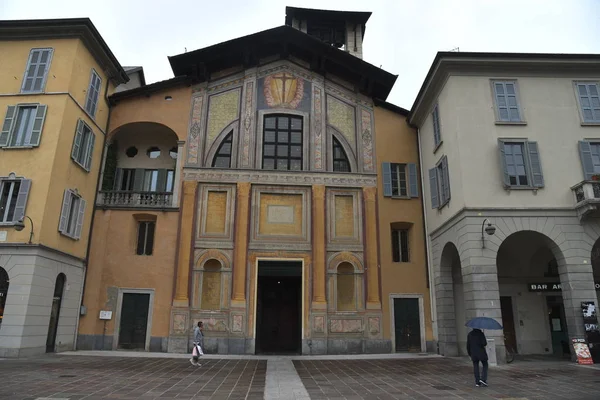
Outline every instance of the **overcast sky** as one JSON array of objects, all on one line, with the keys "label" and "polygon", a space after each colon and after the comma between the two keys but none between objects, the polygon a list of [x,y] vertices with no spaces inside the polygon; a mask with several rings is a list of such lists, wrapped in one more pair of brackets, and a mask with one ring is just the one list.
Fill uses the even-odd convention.
[{"label": "overcast sky", "polygon": [[0,0],[0,19],[21,19],[89,17],[97,28],[122,65],[143,65],[148,84],[173,77],[167,57],[206,46],[285,24],[285,5],[303,7],[374,12],[367,24],[364,46],[364,60],[399,76],[387,101],[409,109],[437,51],[448,51],[458,47],[462,51],[588,53],[600,53],[600,0],[371,0],[367,1],[349,0],[219,0],[215,1],[197,0],[106,0],[99,2],[80,0]]}]

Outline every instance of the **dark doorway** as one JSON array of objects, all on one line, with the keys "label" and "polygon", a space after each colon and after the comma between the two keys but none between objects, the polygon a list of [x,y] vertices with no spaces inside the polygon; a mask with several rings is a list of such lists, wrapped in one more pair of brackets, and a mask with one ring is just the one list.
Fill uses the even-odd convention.
[{"label": "dark doorway", "polygon": [[149,308],[150,294],[136,293],[123,293],[120,321],[120,326],[118,348],[130,350],[135,349],[140,349],[145,350]]},{"label": "dark doorway", "polygon": [[55,350],[56,339],[58,326],[60,313],[62,299],[64,291],[64,287],[66,280],[66,276],[61,272],[56,279],[51,309],[51,313],[49,326],[48,331],[46,347],[46,352],[54,352]]},{"label": "dark doorway", "polygon": [[553,354],[558,357],[566,358],[570,358],[570,348],[563,302],[562,296],[547,296],[546,300],[548,311],[548,321],[551,334]]},{"label": "dark doorway", "polygon": [[9,279],[8,274],[4,268],[0,267],[0,326],[1,328],[3,317],[9,285]]},{"label": "dark doorway", "polygon": [[395,340],[395,352],[421,352],[421,338],[420,323],[419,302],[419,298],[394,298],[394,318]]},{"label": "dark doorway", "polygon": [[512,299],[510,296],[500,296],[502,322],[504,334],[505,345],[511,350],[516,353],[517,351],[517,346],[516,335],[513,310]]},{"label": "dark doorway", "polygon": [[258,269],[256,353],[297,354],[301,353],[301,326],[302,266],[301,262],[270,261],[260,261]]}]

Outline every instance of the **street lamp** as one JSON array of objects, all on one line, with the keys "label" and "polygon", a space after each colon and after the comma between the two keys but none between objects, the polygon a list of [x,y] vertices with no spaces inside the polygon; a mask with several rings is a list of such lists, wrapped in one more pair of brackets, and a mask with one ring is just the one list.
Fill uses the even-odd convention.
[{"label": "street lamp", "polygon": [[[492,234],[493,236],[496,230],[496,227],[492,225],[492,224],[487,218],[483,220],[481,231],[482,247],[483,248],[485,248],[485,239],[484,232],[491,236]],[[486,221],[488,222],[487,226],[485,226]]]},{"label": "street lamp", "polygon": [[31,230],[28,244],[31,244],[34,232],[34,226],[33,222],[31,218],[27,216],[24,216],[18,220],[15,224],[14,226],[15,230],[20,232],[21,231],[25,228],[24,219],[25,218],[26,218],[30,221],[31,225]]}]

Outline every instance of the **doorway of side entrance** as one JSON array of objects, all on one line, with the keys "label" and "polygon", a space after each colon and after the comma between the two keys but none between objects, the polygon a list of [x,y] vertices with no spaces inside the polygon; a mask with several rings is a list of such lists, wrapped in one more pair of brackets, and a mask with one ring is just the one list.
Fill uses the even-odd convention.
[{"label": "doorway of side entrance", "polygon": [[258,261],[258,271],[256,303],[256,341],[255,346],[257,354],[301,354],[302,306],[302,261],[272,261]]},{"label": "doorway of side entrance", "polygon": [[119,321],[118,344],[117,348],[124,350],[145,350],[147,345],[148,326],[150,309],[150,299],[151,295],[148,293],[126,293],[122,293],[122,298]]},{"label": "doorway of side entrance", "polygon": [[422,298],[406,296],[395,297],[399,295],[392,295],[393,332],[394,336],[394,348],[395,352],[420,352],[425,351],[424,346],[423,327],[421,317],[421,306]]}]

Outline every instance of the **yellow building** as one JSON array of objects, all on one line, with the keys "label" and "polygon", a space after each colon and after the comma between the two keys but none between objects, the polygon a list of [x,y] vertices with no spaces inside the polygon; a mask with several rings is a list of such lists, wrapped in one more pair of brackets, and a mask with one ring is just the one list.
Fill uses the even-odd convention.
[{"label": "yellow building", "polygon": [[[362,60],[362,39],[370,13],[314,10],[287,7],[286,25],[169,58],[176,78],[113,94],[102,190],[98,195],[84,303],[89,312],[80,319],[78,349],[140,349],[152,351],[188,352],[192,329],[200,319],[205,323],[205,350],[210,353],[300,353],[304,354],[381,353],[396,351],[424,351],[431,336],[416,136],[393,106],[377,106],[375,99],[386,99],[397,77]],[[404,165],[402,177],[403,192],[388,196],[385,187],[392,189],[391,173],[378,179],[394,163]],[[392,238],[411,255],[398,254],[403,264],[392,254]],[[417,345],[402,338],[408,334],[418,337]]]},{"label": "yellow building", "polygon": [[48,352],[73,349],[85,275],[88,241],[103,149],[109,116],[107,97],[118,85],[127,81],[127,76],[88,18],[60,20],[0,21],[0,113],[1,123],[0,148],[0,357],[27,356]]}]

